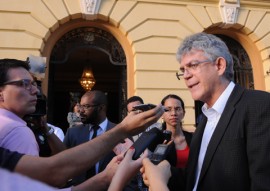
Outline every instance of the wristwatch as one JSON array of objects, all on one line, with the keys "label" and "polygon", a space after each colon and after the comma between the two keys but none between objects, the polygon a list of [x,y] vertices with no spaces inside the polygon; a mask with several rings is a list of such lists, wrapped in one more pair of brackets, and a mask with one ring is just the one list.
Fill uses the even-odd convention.
[{"label": "wristwatch", "polygon": [[53,134],[54,133],[54,129],[52,127],[48,126],[47,125],[48,129],[48,130],[46,134],[48,136]]}]

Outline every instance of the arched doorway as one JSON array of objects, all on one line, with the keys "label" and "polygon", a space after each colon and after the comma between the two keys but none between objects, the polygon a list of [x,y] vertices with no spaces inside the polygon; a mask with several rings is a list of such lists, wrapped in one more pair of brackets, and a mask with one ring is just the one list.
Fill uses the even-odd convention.
[{"label": "arched doorway", "polygon": [[75,93],[77,95],[81,95],[86,91],[80,86],[79,79],[82,74],[84,67],[89,66],[92,68],[96,82],[95,86],[91,89],[96,90],[100,90],[106,93],[108,100],[108,110],[107,115],[110,120],[118,124],[122,117],[122,104],[126,98],[126,91],[127,87],[126,82],[126,58],[123,49],[116,39],[108,32],[99,28],[90,26],[92,27],[81,27],[73,29],[64,34],[56,43],[53,48],[50,56],[49,65],[48,92],[48,96],[50,99],[48,101],[48,120],[54,124],[64,129],[68,127],[67,119],[66,119],[70,106],[71,93]]}]

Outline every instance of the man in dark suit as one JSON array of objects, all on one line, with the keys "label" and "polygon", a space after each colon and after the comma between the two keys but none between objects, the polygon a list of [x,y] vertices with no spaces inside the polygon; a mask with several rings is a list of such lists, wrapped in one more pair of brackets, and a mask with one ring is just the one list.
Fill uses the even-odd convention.
[{"label": "man in dark suit", "polygon": [[[100,135],[114,127],[116,125],[108,120],[106,116],[107,104],[107,100],[106,96],[103,92],[94,90],[96,91],[89,91],[84,94],[81,99],[80,104],[80,114],[81,120],[83,124],[68,129],[65,137],[64,142],[68,148],[74,147],[81,144],[86,142]],[[77,185],[81,183],[87,179],[104,170],[107,165],[115,155],[113,150],[97,163],[94,167],[90,169],[86,172],[78,176],[73,178],[72,183],[73,185]]]},{"label": "man in dark suit", "polygon": [[[177,53],[177,58],[180,64],[180,72],[176,75],[183,78],[194,100],[199,100],[205,103],[202,108],[203,116],[194,134],[191,142],[189,160],[187,166],[184,185],[188,191],[197,190],[205,191],[260,190],[270,190],[270,137],[270,94],[266,92],[254,90],[248,90],[241,87],[233,82],[233,60],[225,43],[215,36],[204,33],[199,33],[184,39]],[[147,158],[144,162],[145,173],[146,179],[154,179],[149,175],[153,166]],[[163,180],[149,180],[154,187],[159,184],[152,184]],[[166,170],[161,165],[155,168],[163,168],[159,172],[165,174]],[[180,176],[182,180],[184,176]],[[156,190],[152,187],[152,191]]]}]

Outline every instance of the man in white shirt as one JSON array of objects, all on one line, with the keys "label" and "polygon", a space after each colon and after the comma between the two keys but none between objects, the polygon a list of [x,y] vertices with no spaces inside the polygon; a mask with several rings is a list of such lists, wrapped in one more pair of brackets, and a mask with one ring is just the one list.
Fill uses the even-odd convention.
[{"label": "man in white shirt", "polygon": [[[270,190],[269,178],[270,176],[270,160],[269,156],[270,141],[269,137],[270,133],[269,129],[270,125],[270,93],[261,91],[245,89],[239,85],[234,83],[233,59],[225,43],[220,39],[214,35],[203,33],[197,33],[184,39],[177,52],[177,58],[180,64],[180,71],[175,75],[179,78],[183,79],[194,100],[199,100],[205,103],[202,109],[204,115],[201,121],[198,125],[192,139],[189,158],[186,171],[185,182],[185,190],[189,191],[194,190],[206,191],[227,190]],[[147,159],[145,159],[145,173],[151,174],[147,166]],[[146,178],[153,178],[145,174]],[[179,176],[183,181],[185,177]],[[150,180],[147,182],[155,182]]]},{"label": "man in white shirt", "polygon": [[47,123],[48,126],[53,129],[55,135],[63,142],[64,138],[65,137],[62,129],[58,127],[51,124]]}]

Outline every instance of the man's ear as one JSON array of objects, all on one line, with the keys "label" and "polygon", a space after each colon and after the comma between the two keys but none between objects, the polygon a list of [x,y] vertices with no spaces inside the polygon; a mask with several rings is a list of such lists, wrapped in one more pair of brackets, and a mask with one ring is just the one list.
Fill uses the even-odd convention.
[{"label": "man's ear", "polygon": [[97,107],[97,108],[99,112],[106,106],[102,104]]},{"label": "man's ear", "polygon": [[216,60],[216,64],[218,71],[219,74],[222,75],[224,74],[226,70],[226,66],[227,64],[225,58],[221,57],[218,57]]}]

